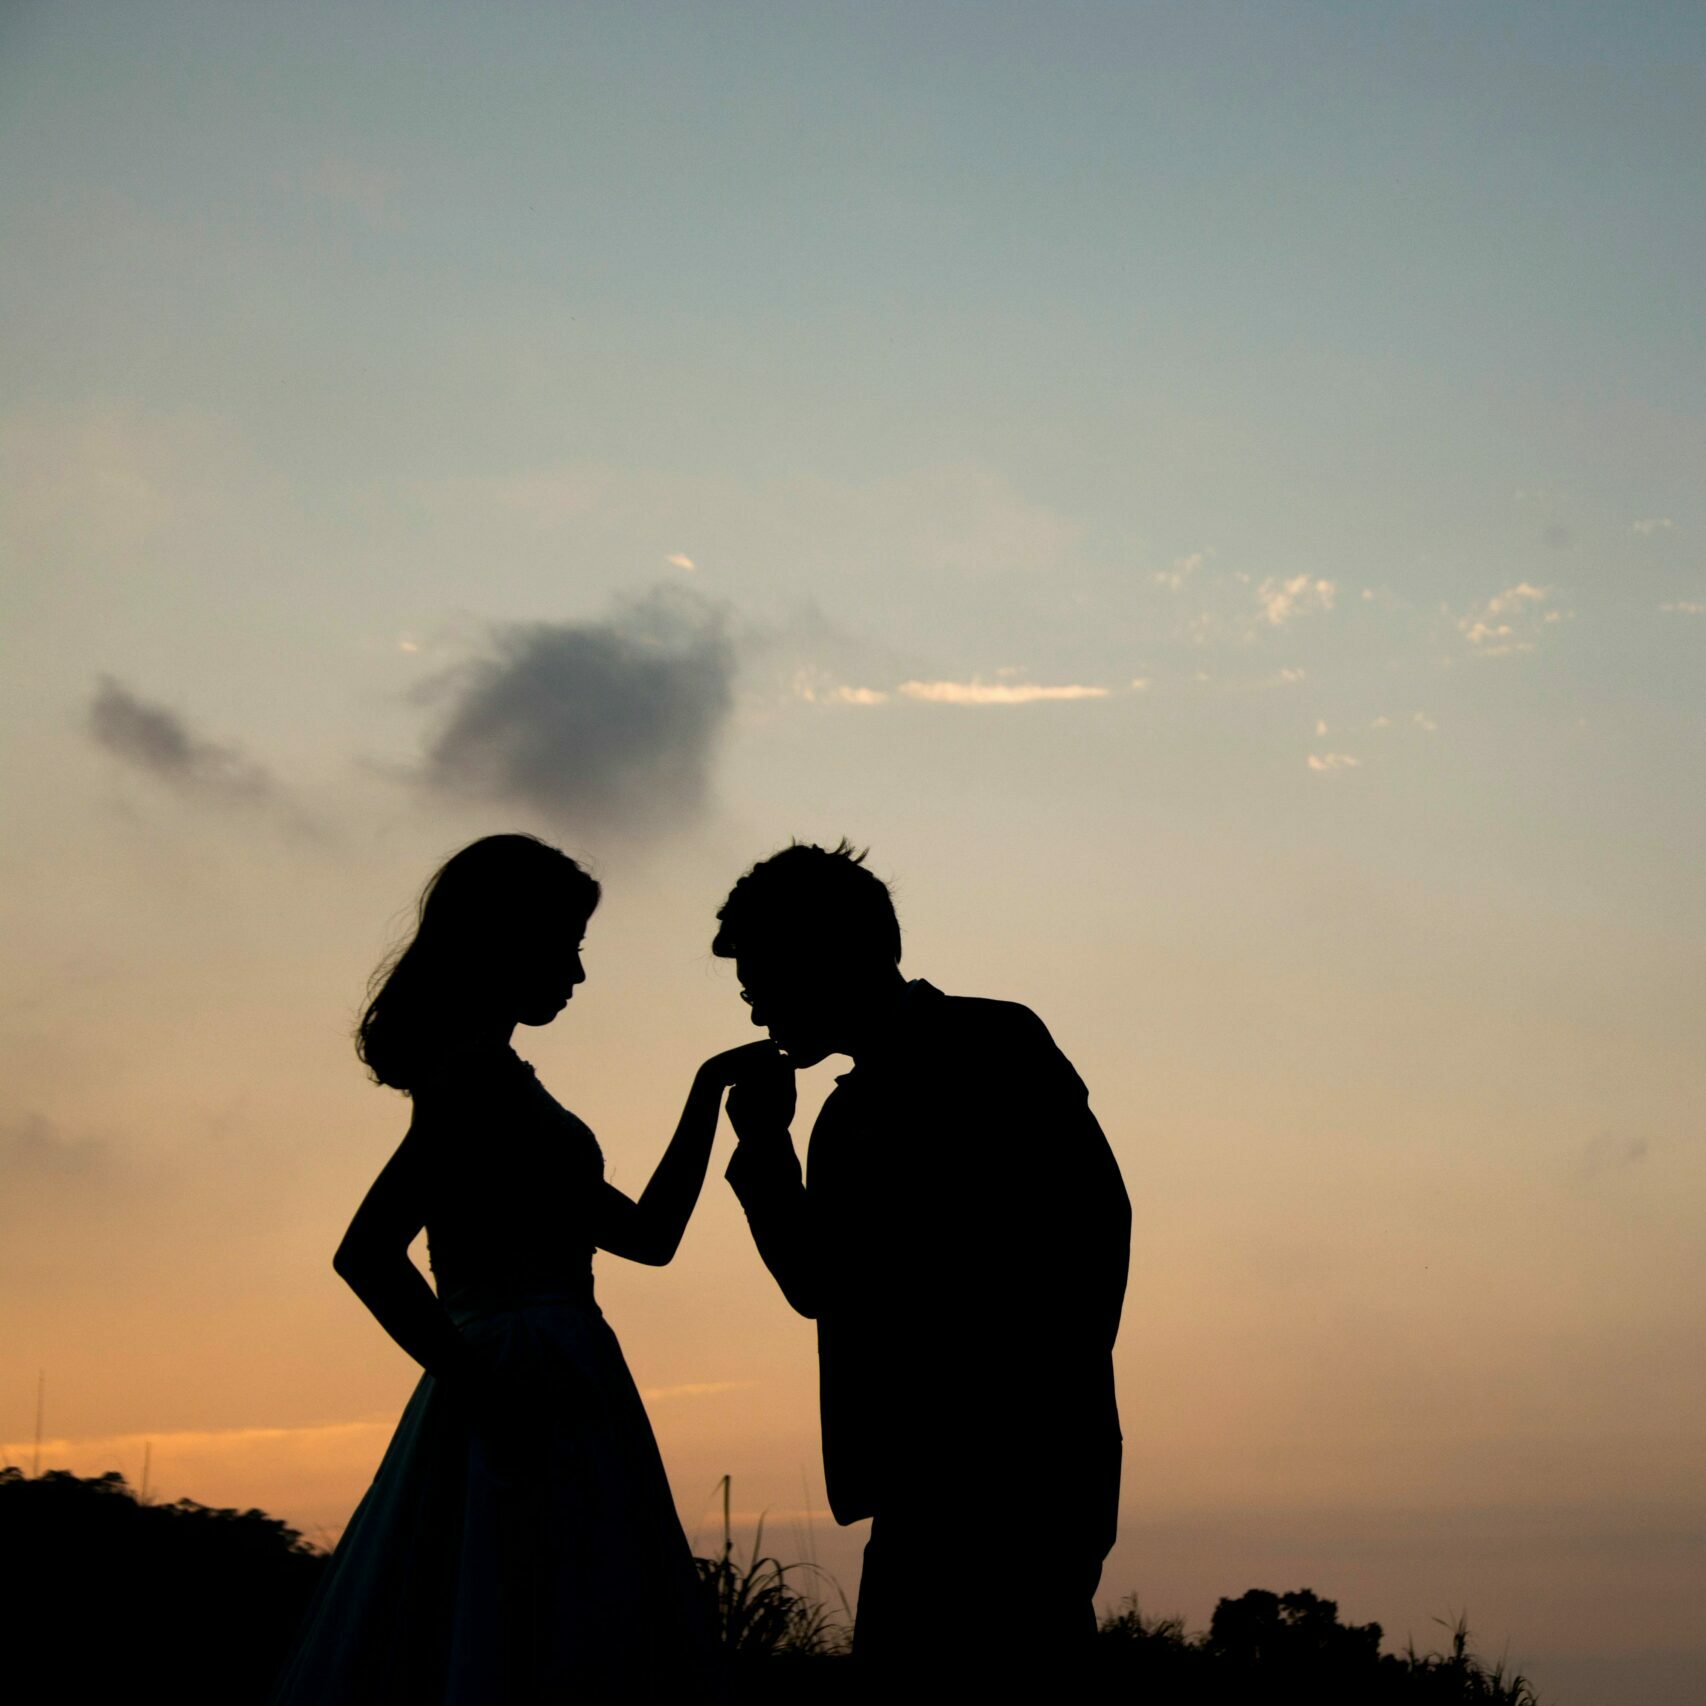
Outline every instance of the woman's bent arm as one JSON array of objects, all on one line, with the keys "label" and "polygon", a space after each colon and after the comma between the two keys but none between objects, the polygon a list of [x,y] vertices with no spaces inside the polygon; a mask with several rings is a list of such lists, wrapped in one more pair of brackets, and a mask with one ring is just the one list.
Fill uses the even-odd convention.
[{"label": "woman's bent arm", "polygon": [[333,1258],[333,1266],[396,1343],[428,1372],[442,1378],[466,1372],[467,1347],[430,1285],[408,1255],[408,1247],[425,1222],[421,1143],[412,1130],[371,1186]]}]

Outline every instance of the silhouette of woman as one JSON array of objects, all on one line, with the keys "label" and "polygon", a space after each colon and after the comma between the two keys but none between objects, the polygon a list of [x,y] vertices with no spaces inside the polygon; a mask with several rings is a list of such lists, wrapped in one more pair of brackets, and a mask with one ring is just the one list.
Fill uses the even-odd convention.
[{"label": "silhouette of woman", "polygon": [[[676,1132],[638,1202],[607,1184],[594,1134],[553,1099],[509,1045],[514,1026],[550,1024],[585,977],[579,950],[600,886],[567,855],[527,835],[495,835],[453,855],[426,886],[414,939],[376,974],[356,1045],[377,1081],[410,1093],[414,1119],[353,1218],[333,1264],[394,1340],[425,1369],[373,1481],[344,1534],[275,1695],[276,1706],[372,1706],[379,1702],[490,1706],[655,1700],[684,1686],[704,1692],[713,1649],[704,1602],[646,1413],[615,1338],[594,1301],[590,1261],[595,1247],[654,1266],[671,1261],[700,1192],[725,1088],[739,1075],[783,1070],[770,1043],[716,1055],[696,1073]],[[424,1224],[436,1294],[406,1253]]]}]

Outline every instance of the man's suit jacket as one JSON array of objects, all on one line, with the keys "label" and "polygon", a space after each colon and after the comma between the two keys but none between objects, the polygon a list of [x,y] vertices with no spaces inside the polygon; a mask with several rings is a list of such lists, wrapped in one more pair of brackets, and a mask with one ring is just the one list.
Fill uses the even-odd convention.
[{"label": "man's suit jacket", "polygon": [[888,1046],[838,1080],[815,1125],[804,1176],[791,1145],[739,1147],[728,1171],[762,1256],[795,1310],[817,1321],[826,1488],[840,1523],[923,1501],[972,1507],[1041,1500],[1082,1517],[1101,1557],[1113,1540],[1121,1441],[1111,1363],[1127,1277],[1131,1210],[1118,1168],[1079,1078],[1036,1015],[1018,1004],[948,996],[919,980],[906,986],[900,1023]]}]

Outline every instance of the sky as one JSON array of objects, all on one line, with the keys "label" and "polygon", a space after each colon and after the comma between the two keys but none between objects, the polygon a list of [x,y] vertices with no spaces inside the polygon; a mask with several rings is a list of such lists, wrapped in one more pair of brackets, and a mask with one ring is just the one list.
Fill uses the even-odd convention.
[{"label": "sky", "polygon": [[[1700,1079],[1706,823],[1706,359],[1696,285],[1706,273],[1706,16],[1691,6],[1235,5],[48,5],[0,6],[0,543],[3,589],[0,1079],[0,1441],[27,1466],[45,1369],[44,1465],[149,1474],[158,1495],[262,1507],[331,1540],[360,1496],[412,1384],[412,1368],[331,1272],[330,1251],[408,1119],[405,1102],[365,1081],[348,1042],[365,984],[437,861],[480,833],[528,828],[592,863],[606,885],[575,1003],[517,1046],[598,1134],[617,1184],[642,1186],[700,1058],[750,1036],[730,968],[708,954],[715,908],[742,869],[792,839],[854,838],[897,892],[909,976],[1034,1007],[1087,1081],[1135,1204],[1133,1275],[1116,1362],[1127,1446],[1121,1532],[1100,1592],[1204,1625],[1219,1595],[1307,1586],[1425,1647],[1458,1612],[1557,1699],[1598,1706],[1697,1699],[1706,1667],[1695,1618],[1706,1579],[1706,1113]],[[667,1270],[599,1260],[599,1293],[645,1393],[689,1536],[716,1545],[715,1483],[731,1474],[738,1523],[856,1587],[861,1530],[836,1531],[822,1499],[812,1337],[762,1271],[721,1173],[726,1129],[695,1224]],[[1048,1464],[999,1487],[1019,1548]],[[999,1591],[965,1558],[945,1586],[968,1607]],[[833,1079],[835,1060],[804,1077],[798,1137]]]}]

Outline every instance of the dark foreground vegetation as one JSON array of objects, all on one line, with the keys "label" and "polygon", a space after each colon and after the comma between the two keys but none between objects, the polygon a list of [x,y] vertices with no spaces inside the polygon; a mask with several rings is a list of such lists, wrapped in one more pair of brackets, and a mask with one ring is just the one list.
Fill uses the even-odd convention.
[{"label": "dark foreground vegetation", "polygon": [[[87,1479],[56,1471],[34,1478],[0,1469],[0,1605],[5,1611],[12,1672],[42,1679],[32,1700],[170,1699],[177,1706],[261,1706],[325,1565],[327,1555],[265,1512],[143,1502],[117,1473]],[[1466,1626],[1459,1622],[1445,1651],[1381,1655],[1379,1624],[1341,1625],[1335,1603],[1306,1590],[1282,1595],[1257,1590],[1219,1603],[1207,1632],[1189,1634],[1177,1618],[1144,1618],[1133,1599],[1102,1620],[1089,1692],[1097,1700],[1144,1706],[1538,1706],[1529,1682],[1471,1654]],[[847,1648],[851,1614],[833,1582],[763,1555],[761,1530],[748,1557],[741,1559],[726,1535],[721,1557],[698,1561],[734,1675],[731,1696],[745,1702],[832,1706],[854,1699]],[[953,1623],[945,1607],[944,1646],[986,1636]]]}]

